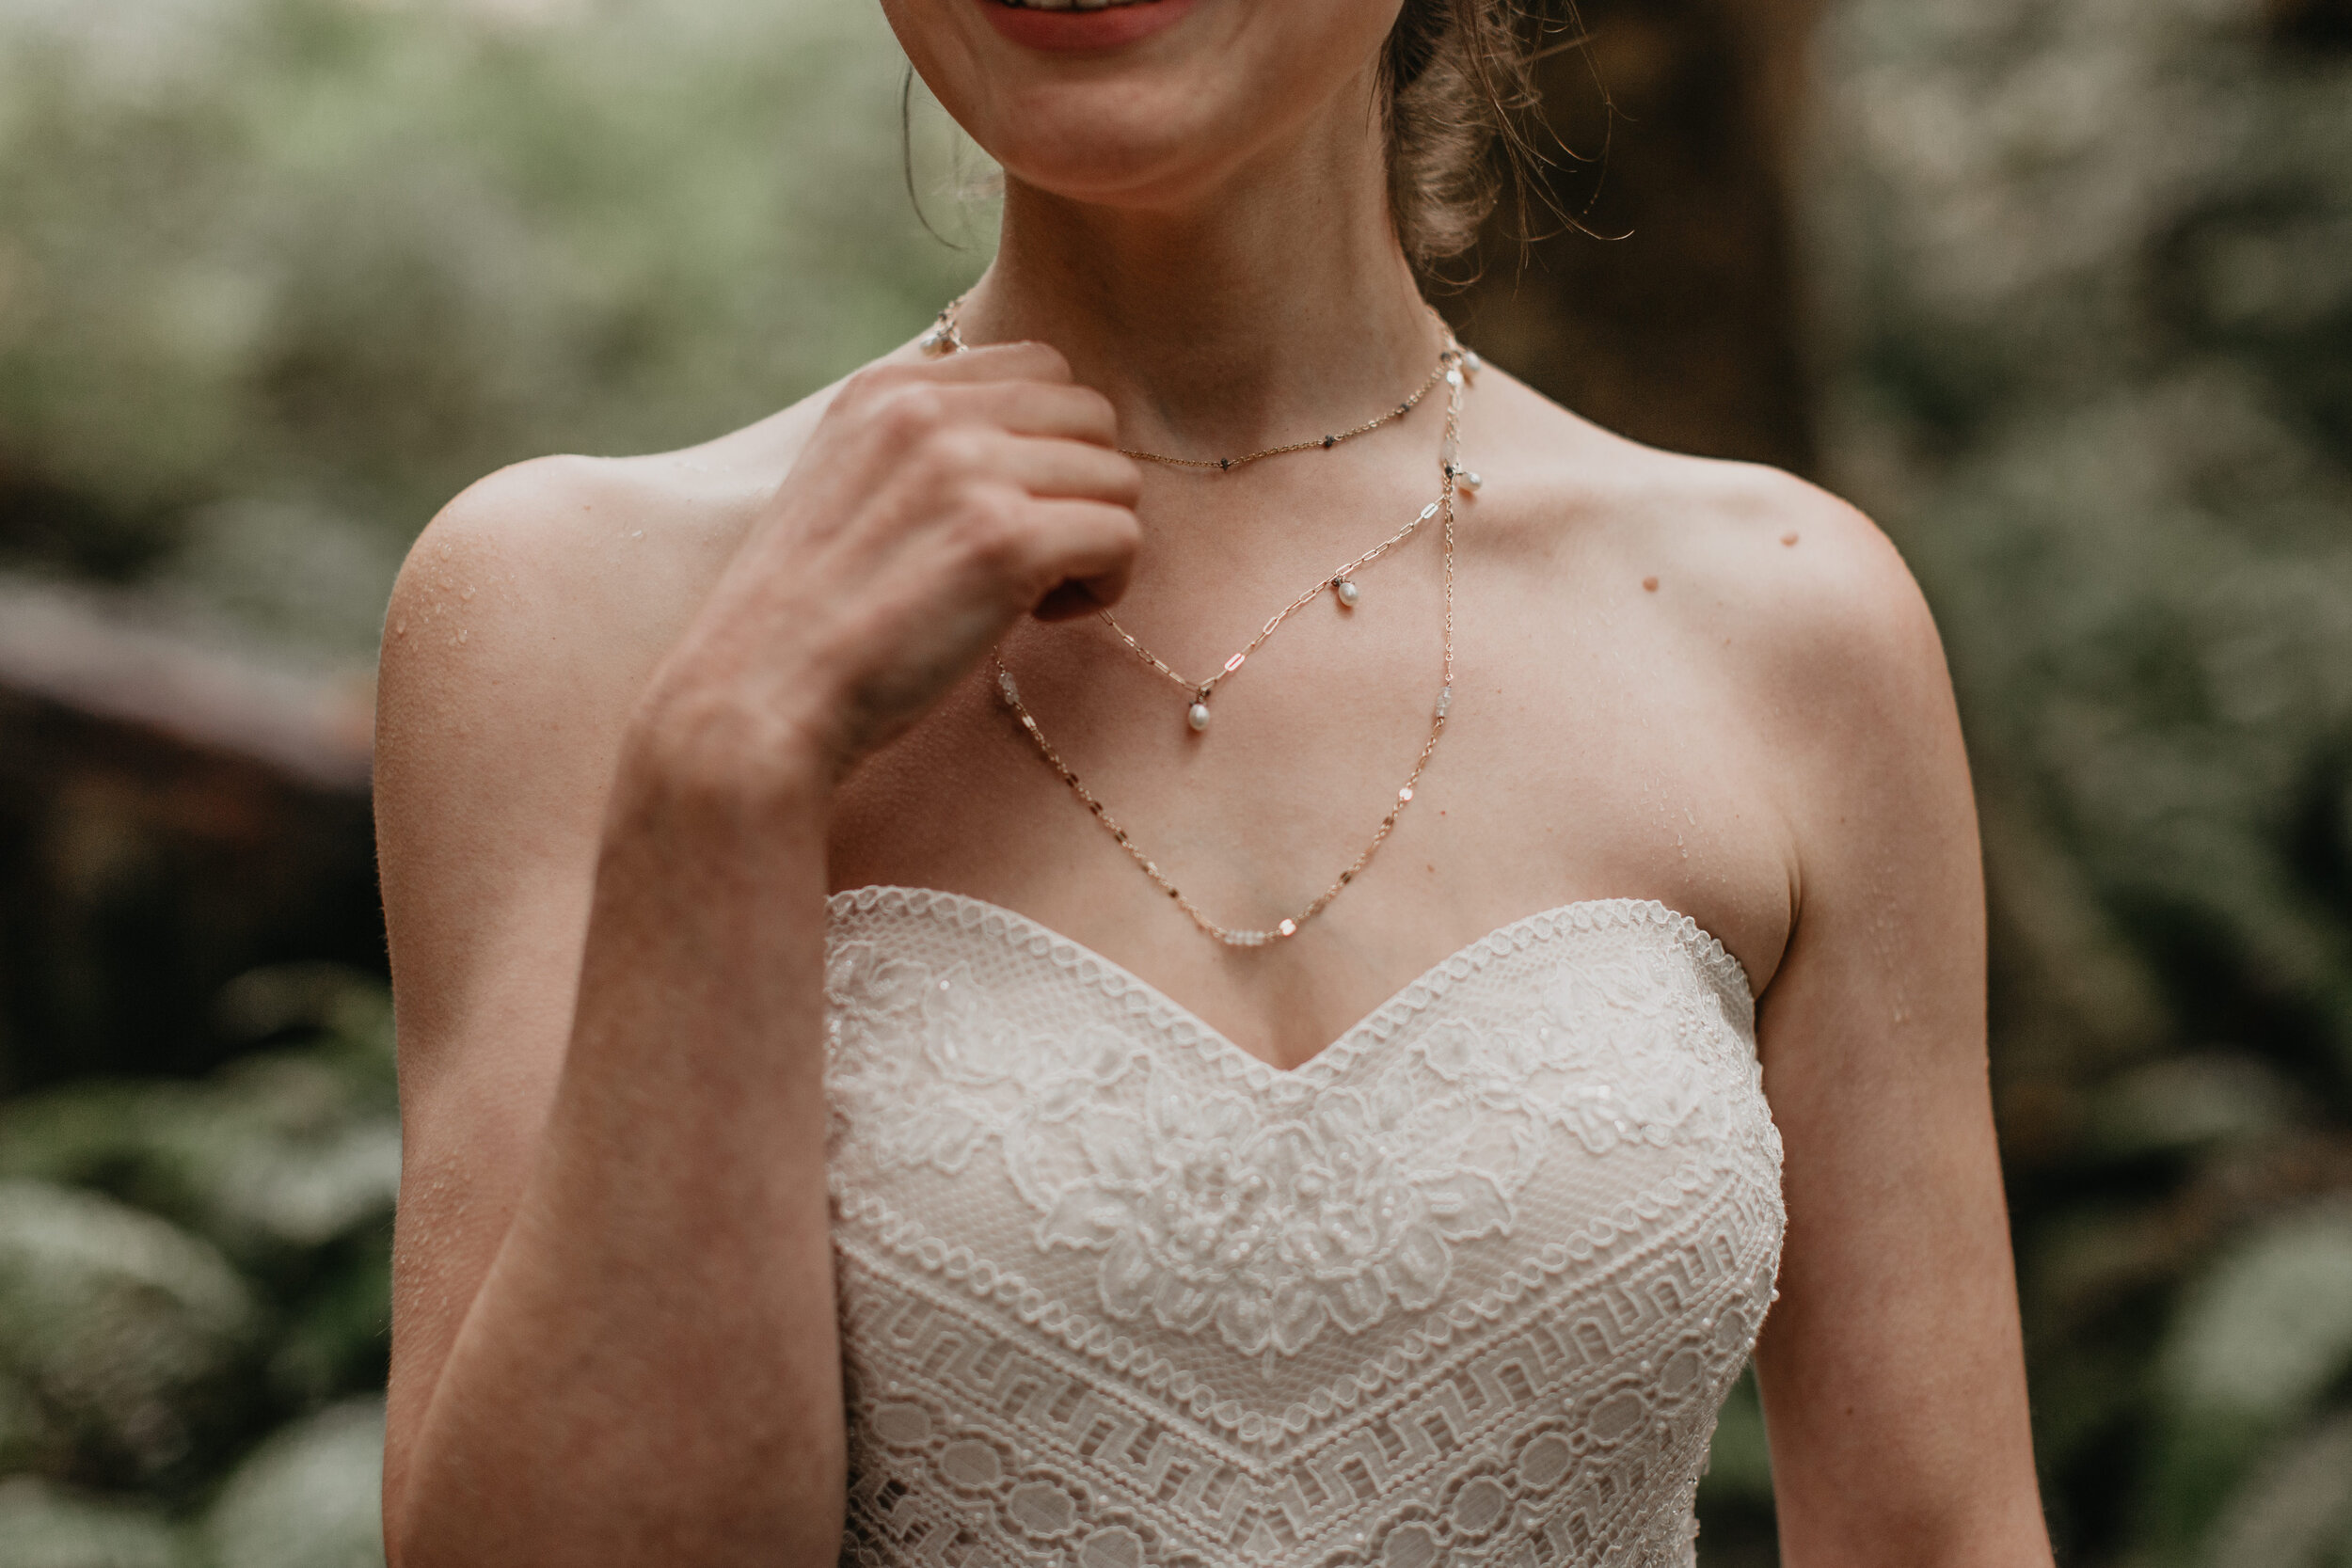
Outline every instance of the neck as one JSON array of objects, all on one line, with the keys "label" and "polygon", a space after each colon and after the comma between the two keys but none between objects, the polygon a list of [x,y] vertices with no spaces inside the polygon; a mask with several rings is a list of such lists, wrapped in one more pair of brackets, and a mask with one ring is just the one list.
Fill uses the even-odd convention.
[{"label": "neck", "polygon": [[1125,444],[1211,455],[1352,424],[1399,399],[1429,373],[1442,333],[1424,308],[1388,214],[1381,152],[1359,113],[1338,113],[1325,128],[1178,202],[1148,207],[1071,199],[1008,178],[999,254],[962,311],[967,341],[1047,341],[1068,356],[1077,378],[1113,400]]}]

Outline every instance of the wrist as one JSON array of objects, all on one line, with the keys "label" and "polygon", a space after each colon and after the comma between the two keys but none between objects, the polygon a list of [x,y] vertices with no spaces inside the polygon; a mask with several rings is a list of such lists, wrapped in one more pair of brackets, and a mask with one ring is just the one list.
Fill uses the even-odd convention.
[{"label": "wrist", "polygon": [[819,843],[841,767],[833,729],[819,704],[764,701],[723,690],[649,692],[629,730],[615,768],[607,835],[650,833],[665,839],[680,833],[739,842],[745,837],[797,836],[814,824]]}]

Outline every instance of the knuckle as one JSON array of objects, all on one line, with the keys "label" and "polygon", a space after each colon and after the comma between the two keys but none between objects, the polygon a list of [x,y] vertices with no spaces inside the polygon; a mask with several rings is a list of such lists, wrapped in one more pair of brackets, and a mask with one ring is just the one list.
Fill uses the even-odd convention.
[{"label": "knuckle", "polygon": [[921,491],[957,493],[987,467],[987,443],[979,432],[953,426],[930,428],[909,446],[905,467],[908,479]]},{"label": "knuckle", "polygon": [[1027,531],[1020,496],[1006,486],[980,485],[970,487],[958,509],[954,529],[957,545],[969,559],[991,570],[1001,571],[1015,567],[1027,554]]},{"label": "knuckle", "polygon": [[967,474],[984,468],[989,461],[991,444],[982,432],[966,426],[946,425],[932,429],[924,440],[923,457],[940,470],[952,475]]},{"label": "knuckle", "polygon": [[[1140,464],[1121,453],[1113,453],[1112,488],[1122,507],[1132,508],[1141,498],[1145,479]],[[1133,523],[1132,512],[1128,520]]]},{"label": "knuckle", "polygon": [[916,442],[935,428],[946,418],[946,401],[937,388],[920,383],[908,383],[890,388],[878,401],[874,420],[885,436],[901,443]]},{"label": "knuckle", "polygon": [[1053,379],[1066,381],[1071,379],[1073,372],[1066,356],[1051,344],[1040,341],[1027,345],[1043,372]]},{"label": "knuckle", "polygon": [[853,408],[872,405],[907,382],[911,372],[904,367],[889,365],[870,365],[854,372],[844,381],[837,400],[846,406]]}]

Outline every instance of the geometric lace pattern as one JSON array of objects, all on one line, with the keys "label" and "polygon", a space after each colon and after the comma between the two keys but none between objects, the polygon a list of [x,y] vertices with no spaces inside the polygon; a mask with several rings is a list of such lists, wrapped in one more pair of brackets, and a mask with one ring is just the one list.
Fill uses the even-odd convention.
[{"label": "geometric lace pattern", "polygon": [[844,1562],[969,1568],[1692,1565],[1694,1494],[1720,1403],[1751,1351],[1772,1295],[1784,1227],[1780,1140],[1761,1091],[1751,992],[1740,964],[1691,920],[1649,900],[1580,902],[1517,921],[1439,963],[1295,1071],[1262,1063],[1123,969],[1009,910],[930,889],[859,888],[831,900],[827,977],[829,1160],[851,1450]]}]

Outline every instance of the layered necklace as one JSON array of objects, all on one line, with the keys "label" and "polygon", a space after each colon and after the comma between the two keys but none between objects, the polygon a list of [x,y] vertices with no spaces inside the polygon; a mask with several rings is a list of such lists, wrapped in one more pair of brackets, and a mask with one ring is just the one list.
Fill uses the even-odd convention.
[{"label": "layered necklace", "polygon": [[[1290,938],[1323,911],[1357,878],[1391,832],[1410,801],[1446,727],[1453,701],[1454,579],[1454,505],[1457,494],[1476,491],[1481,480],[1458,462],[1458,427],[1467,386],[1481,365],[1476,356],[1462,347],[1439,319],[1442,345],[1430,375],[1403,402],[1349,429],[1229,457],[1193,458],[1122,448],[1129,458],[1176,467],[1223,472],[1277,455],[1335,447],[1405,417],[1440,384],[1446,388],[1438,496],[1401,528],[1320,579],[1269,618],[1255,637],[1205,680],[1189,680],[1154,654],[1104,610],[1097,613],[1129,650],[1186,694],[1185,722],[1198,735],[1211,722],[1210,699],[1217,688],[1297,611],[1329,591],[1344,611],[1360,602],[1356,574],[1394,549],[1434,518],[1440,525],[1443,599],[1441,683],[1432,706],[1429,731],[1402,785],[1364,847],[1329,885],[1296,911],[1267,928],[1229,927],[1215,921],[1182,892],[1060,756],[1027,706],[999,651],[991,655],[999,695],[1049,766],[1151,880],[1205,934],[1230,947],[1259,947]],[[960,297],[944,309],[919,345],[935,357],[962,351]]]}]

